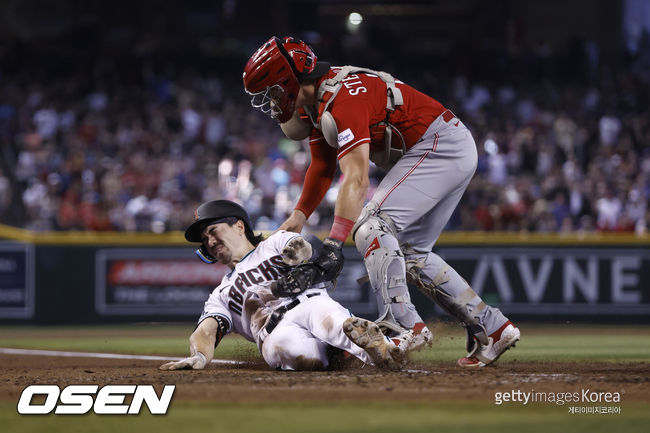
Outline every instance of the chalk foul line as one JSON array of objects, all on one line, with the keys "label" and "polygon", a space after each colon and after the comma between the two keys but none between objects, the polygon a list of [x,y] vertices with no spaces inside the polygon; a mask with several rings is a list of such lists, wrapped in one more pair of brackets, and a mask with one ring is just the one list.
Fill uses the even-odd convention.
[{"label": "chalk foul line", "polygon": [[[183,357],[173,357],[146,355],[135,355],[127,354],[105,353],[83,352],[56,351],[52,350],[15,349],[17,348],[0,348],[0,354],[17,355],[47,356],[60,357],[81,357],[90,358],[113,359],[147,360],[158,361],[178,361],[184,359]],[[245,364],[245,361],[218,359],[213,359],[211,362],[215,364],[238,365]]]}]

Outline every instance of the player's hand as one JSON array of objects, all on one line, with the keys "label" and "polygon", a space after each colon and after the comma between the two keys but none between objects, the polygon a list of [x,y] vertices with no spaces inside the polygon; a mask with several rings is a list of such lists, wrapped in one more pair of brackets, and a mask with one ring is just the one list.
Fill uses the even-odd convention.
[{"label": "player's hand", "polygon": [[281,225],[278,230],[284,230],[292,232],[300,233],[307,219],[305,215],[302,211],[296,210],[294,209],[291,214]]},{"label": "player's hand", "polygon": [[319,270],[319,278],[313,282],[330,281],[334,281],[340,274],[343,267],[344,257],[342,251],[343,242],[339,240],[329,237],[327,237],[323,242],[323,249],[319,257],[315,260],[314,264]]},{"label": "player's hand", "polygon": [[177,361],[172,361],[164,364],[159,367],[160,370],[188,370],[193,369],[195,370],[204,369],[207,363],[207,359],[201,352],[197,352],[196,354],[190,357]]},{"label": "player's hand", "polygon": [[312,247],[310,243],[302,237],[298,236],[289,241],[282,251],[282,256],[283,262],[291,266],[295,266],[306,261],[312,257]]},{"label": "player's hand", "polygon": [[279,297],[288,297],[297,295],[311,287],[311,286],[320,275],[319,269],[312,263],[305,263],[294,267],[286,274],[271,284],[271,290],[274,296]]}]

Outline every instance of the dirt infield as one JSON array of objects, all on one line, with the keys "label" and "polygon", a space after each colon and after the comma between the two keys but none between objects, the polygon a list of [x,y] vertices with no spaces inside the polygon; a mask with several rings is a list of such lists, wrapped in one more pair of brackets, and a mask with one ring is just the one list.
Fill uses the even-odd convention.
[{"label": "dirt infield", "polygon": [[373,400],[443,401],[452,400],[478,400],[493,403],[495,392],[512,390],[557,392],[579,392],[583,389],[607,392],[622,392],[622,401],[649,401],[650,363],[526,363],[510,362],[478,370],[469,371],[449,364],[411,363],[404,372],[389,372],[370,367],[350,366],[338,371],[314,372],[282,372],[270,370],[266,364],[257,360],[234,366],[212,365],[201,371],[161,371],[156,368],[162,363],[155,361],[76,358],[64,358],[46,356],[0,355],[0,363],[3,367],[0,377],[0,400],[17,401],[23,389],[30,384],[56,384],[62,387],[71,384],[136,384],[177,384],[174,399],[225,402],[247,402]]}]

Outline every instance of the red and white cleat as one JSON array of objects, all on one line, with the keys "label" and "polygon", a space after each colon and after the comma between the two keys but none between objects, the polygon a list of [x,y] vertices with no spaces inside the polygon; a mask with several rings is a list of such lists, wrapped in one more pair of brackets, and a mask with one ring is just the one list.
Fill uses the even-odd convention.
[{"label": "red and white cleat", "polygon": [[[488,336],[489,344],[481,347],[465,357],[461,358],[457,361],[457,365],[466,368],[483,367],[491,364],[497,360],[505,351],[515,346],[515,343],[520,340],[520,330],[516,328],[512,322],[509,320],[496,331]],[[477,340],[476,344],[479,344]]]},{"label": "red and white cleat", "polygon": [[419,350],[426,346],[432,346],[433,335],[424,323],[420,322],[415,324],[413,328],[404,330],[398,334],[390,337],[397,347],[404,353]]}]

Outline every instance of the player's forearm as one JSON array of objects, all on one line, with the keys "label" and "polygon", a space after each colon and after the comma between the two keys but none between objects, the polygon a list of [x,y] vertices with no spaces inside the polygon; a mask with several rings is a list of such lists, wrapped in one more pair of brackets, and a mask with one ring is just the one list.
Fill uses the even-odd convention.
[{"label": "player's forearm", "polygon": [[333,180],[336,169],[336,153],[334,149],[328,146],[318,145],[312,145],[311,150],[312,160],[306,172],[302,191],[300,197],[296,206],[296,210],[301,211],[307,219],[320,203],[327,192]]},{"label": "player's forearm", "polygon": [[335,216],[342,217],[354,221],[357,219],[363,207],[367,193],[369,182],[367,174],[365,175],[358,175],[354,176],[346,175],[343,180],[340,187],[335,207]]},{"label": "player's forearm", "polygon": [[363,208],[369,184],[368,174],[369,166],[369,146],[365,144],[352,150],[339,161],[340,166],[343,176],[336,202],[335,211],[335,217],[341,217],[353,221],[357,219]]},{"label": "player's forearm", "polygon": [[201,322],[197,328],[190,337],[190,352],[192,356],[196,355],[199,351],[206,359],[206,363],[208,363],[212,360],[214,352],[215,344],[219,330],[219,325],[217,321],[212,318],[207,318]]},{"label": "player's forearm", "polygon": [[190,357],[182,359],[178,361],[172,361],[164,364],[159,367],[161,370],[202,369],[212,360],[215,347],[225,332],[222,324],[217,318],[209,317],[202,321],[190,337]]},{"label": "player's forearm", "polygon": [[300,233],[307,219],[307,218],[303,211],[298,209],[294,209],[288,218],[282,223],[278,229]]}]

